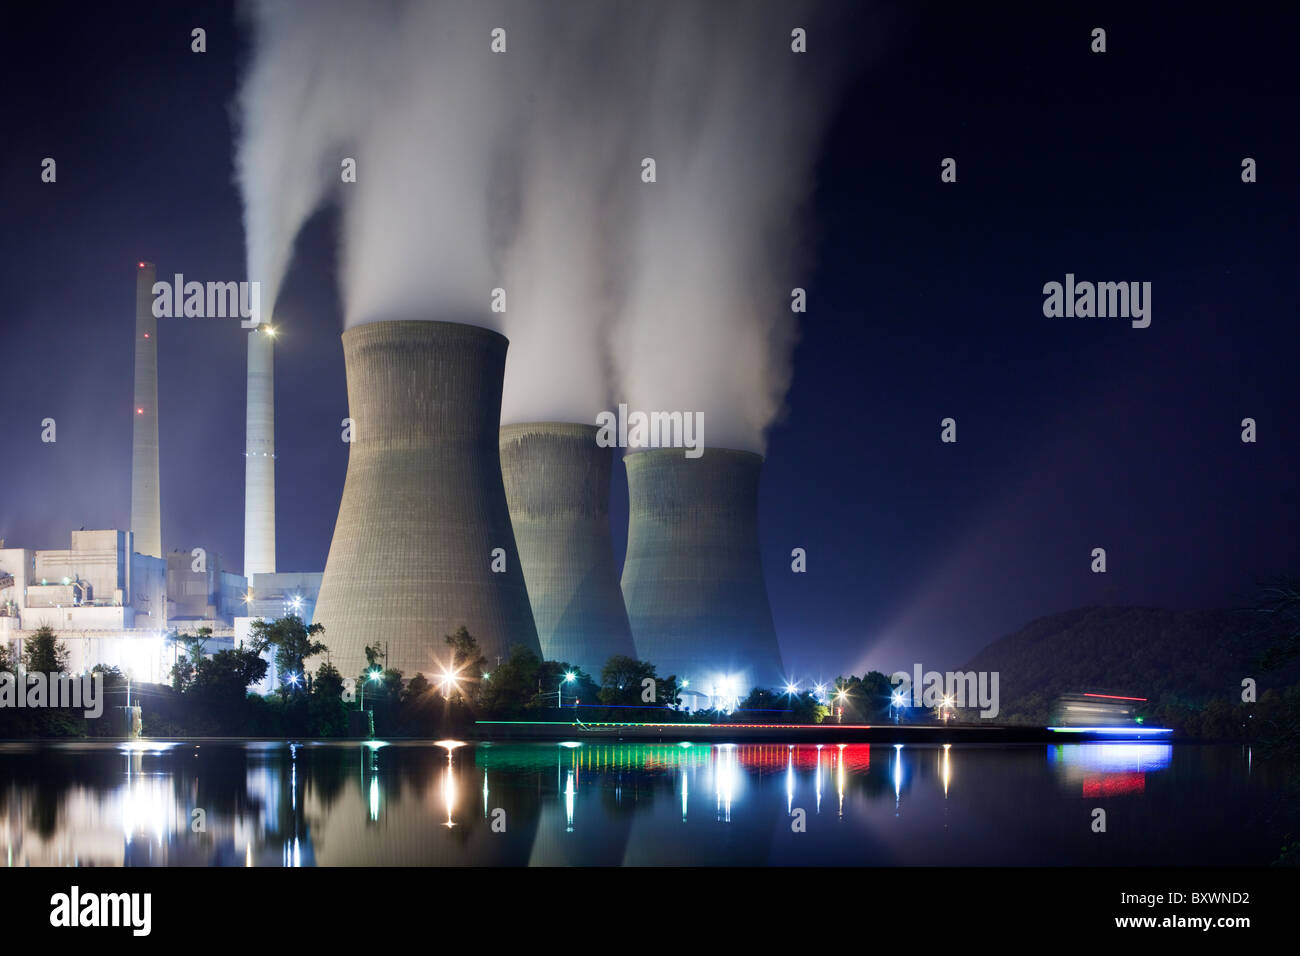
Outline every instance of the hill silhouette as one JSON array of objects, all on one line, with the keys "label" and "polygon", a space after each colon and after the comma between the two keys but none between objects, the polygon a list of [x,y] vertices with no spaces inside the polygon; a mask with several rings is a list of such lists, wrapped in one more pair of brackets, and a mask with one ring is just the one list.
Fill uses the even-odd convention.
[{"label": "hill silhouette", "polygon": [[1178,611],[1147,607],[1084,607],[1043,617],[985,647],[964,666],[966,670],[999,672],[1002,719],[1046,720],[1053,702],[1060,694],[1084,692],[1105,693],[1147,698],[1153,703],[1198,708],[1215,699],[1239,702],[1243,678],[1255,678],[1260,695],[1270,688],[1282,689],[1300,679],[1300,665],[1265,672],[1258,659],[1278,639],[1279,631],[1248,611],[1223,609]]}]

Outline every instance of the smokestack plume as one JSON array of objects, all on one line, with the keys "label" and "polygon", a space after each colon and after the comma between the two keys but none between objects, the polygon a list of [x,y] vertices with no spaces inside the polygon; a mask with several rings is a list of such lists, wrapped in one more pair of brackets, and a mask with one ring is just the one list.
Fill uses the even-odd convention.
[{"label": "smokestack plume", "polygon": [[276,570],[275,505],[275,483],[273,337],[271,326],[262,323],[249,332],[246,413],[246,459],[244,575],[250,579],[256,573],[272,573]]},{"label": "smokestack plume", "polygon": [[362,670],[366,644],[388,646],[388,667],[435,676],[452,657],[443,639],[463,624],[476,639],[491,668],[517,644],[541,654],[507,506],[498,450],[498,425],[507,340],[497,333],[470,325],[430,321],[382,321],[352,327],[342,335],[353,433],[343,494],[314,617],[325,629],[334,664],[349,678]]},{"label": "smokestack plume", "polygon": [[137,265],[136,282],[135,350],[132,459],[131,513],[130,526],[134,535],[135,549],[139,554],[162,557],[160,502],[157,378],[157,320],[152,311],[153,287],[156,277],[155,264],[141,261]]},{"label": "smokestack plume", "polygon": [[785,678],[761,567],[757,521],[758,487],[763,457],[744,451],[708,447],[700,459],[686,459],[680,449],[651,449],[625,455],[629,489],[629,533],[622,587],[639,658],[655,663],[659,674],[689,680],[691,690],[722,697],[744,696],[754,686],[774,686]]},{"label": "smokestack plume", "polygon": [[512,523],[539,638],[546,659],[568,662],[598,677],[603,664],[613,655],[636,656],[616,569],[608,514],[612,449],[596,445],[597,427],[580,424],[545,422],[504,426],[500,431],[501,465]]}]

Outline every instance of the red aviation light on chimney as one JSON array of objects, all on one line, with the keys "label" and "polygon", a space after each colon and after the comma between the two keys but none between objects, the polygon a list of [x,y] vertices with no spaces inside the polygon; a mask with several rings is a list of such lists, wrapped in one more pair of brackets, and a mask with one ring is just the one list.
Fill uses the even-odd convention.
[{"label": "red aviation light on chimney", "polygon": [[143,414],[143,408],[137,408],[137,414]]}]

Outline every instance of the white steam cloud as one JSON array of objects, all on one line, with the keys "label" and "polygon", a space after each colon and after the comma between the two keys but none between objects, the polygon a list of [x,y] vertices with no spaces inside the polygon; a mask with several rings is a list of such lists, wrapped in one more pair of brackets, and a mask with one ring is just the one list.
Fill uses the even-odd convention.
[{"label": "white steam cloud", "polygon": [[[800,223],[833,84],[832,30],[800,4],[770,0],[663,0],[655,4],[594,0],[553,3],[396,0],[367,4],[262,0],[247,9],[256,43],[239,99],[240,131],[237,167],[245,202],[250,278],[262,279],[264,302],[273,303],[302,223],[327,200],[341,204],[341,282],[346,324],[401,318],[447,319],[498,328],[511,338],[502,421],[594,421],[596,413],[622,400],[634,409],[704,412],[707,444],[762,450],[764,430],[781,411],[797,327],[789,296],[803,262]],[[806,28],[810,53],[792,52],[792,30]],[[356,183],[340,183],[343,157],[356,159]],[[506,290],[506,312],[489,311],[493,288]],[[642,183],[642,159],[655,159],[657,182]],[[492,30],[505,30],[506,53],[492,52]]]}]

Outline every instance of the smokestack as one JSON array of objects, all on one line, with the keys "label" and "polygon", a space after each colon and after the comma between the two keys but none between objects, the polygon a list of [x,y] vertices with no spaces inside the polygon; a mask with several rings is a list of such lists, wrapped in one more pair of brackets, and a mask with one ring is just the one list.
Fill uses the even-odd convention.
[{"label": "smokestack", "polygon": [[275,572],[275,489],[273,327],[261,323],[250,331],[248,341],[248,356],[246,418],[245,552],[243,569],[251,587],[253,574]]},{"label": "smokestack", "polygon": [[690,690],[725,698],[745,696],[753,686],[772,687],[784,682],[784,672],[761,568],[757,522],[758,485],[763,458],[755,453],[708,447],[699,459],[688,459],[679,447],[629,452],[625,457],[629,491],[629,533],[622,588],[639,658],[655,664],[660,675],[690,680]]},{"label": "smokestack", "polygon": [[491,670],[517,644],[541,654],[509,515],[499,459],[498,428],[507,339],[494,331],[462,324],[428,321],[384,321],[355,326],[342,334],[353,433],[343,494],[313,621],[324,624],[333,662],[347,678],[361,673],[366,643],[387,647],[389,668],[437,675],[452,656],[443,639],[463,624],[477,640]]},{"label": "smokestack", "polygon": [[140,261],[137,268],[136,282],[135,350],[131,504],[130,528],[134,534],[135,548],[141,554],[156,557],[162,557],[161,538],[157,381],[157,320],[152,311],[153,290],[156,274],[154,263]]},{"label": "smokestack", "polygon": [[608,513],[612,449],[597,446],[595,425],[546,422],[503,426],[500,431],[500,458],[510,515],[541,647],[547,660],[566,661],[598,677],[603,664],[613,655],[636,655],[615,565]]}]

